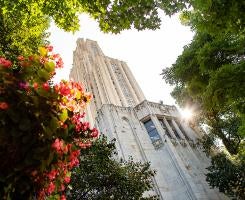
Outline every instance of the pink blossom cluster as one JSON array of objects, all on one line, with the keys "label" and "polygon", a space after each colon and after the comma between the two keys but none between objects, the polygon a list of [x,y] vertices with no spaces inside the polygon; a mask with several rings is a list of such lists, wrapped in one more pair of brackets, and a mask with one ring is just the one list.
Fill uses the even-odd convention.
[{"label": "pink blossom cluster", "polygon": [[2,57],[0,57],[0,67],[8,68],[12,66],[12,62]]},{"label": "pink blossom cluster", "polygon": [[62,96],[60,103],[60,107],[63,108],[65,108],[69,110],[75,112],[73,113],[78,113],[83,112],[83,110],[87,104],[88,103],[89,103],[92,97],[92,96],[90,93],[86,92],[85,91],[82,85],[73,81],[67,81],[63,80],[58,84],[55,85],[54,88],[57,93]]},{"label": "pink blossom cluster", "polygon": [[[38,199],[44,199],[48,196],[53,194],[54,193],[60,193],[64,192],[67,184],[69,184],[69,183],[71,179],[70,174],[70,170],[75,167],[79,164],[79,160],[78,158],[80,154],[80,149],[78,149],[74,150],[72,144],[65,144],[65,141],[61,139],[56,138],[52,145],[51,146],[54,152],[56,152],[58,157],[58,162],[53,164],[51,170],[38,176],[37,173],[32,174],[36,182],[42,182],[44,183],[44,187],[42,187],[38,194]],[[60,199],[65,199],[65,194],[60,195]]]},{"label": "pink blossom cluster", "polygon": [[[54,158],[50,162],[50,163],[45,170],[35,169],[31,172],[31,176],[36,184],[38,189],[38,199],[43,200],[50,196],[58,194],[61,200],[65,200],[66,198],[64,192],[70,181],[71,170],[79,164],[79,159],[80,151],[91,146],[94,139],[98,137],[99,133],[96,128],[91,128],[89,123],[84,121],[84,108],[89,103],[92,98],[91,94],[85,91],[84,87],[80,84],[73,81],[61,81],[60,83],[53,86],[49,84],[49,80],[43,80],[43,78],[33,76],[33,73],[28,77],[26,73],[30,73],[32,66],[35,66],[35,74],[45,69],[49,74],[48,78],[52,78],[53,74],[55,74],[55,69],[63,67],[63,62],[59,55],[52,53],[53,47],[51,46],[38,48],[40,55],[35,55],[27,57],[21,56],[18,57],[18,63],[22,70],[20,74],[25,77],[16,81],[14,86],[18,91],[23,90],[27,92],[27,94],[40,95],[44,93],[51,96],[47,101],[52,110],[52,115],[57,121],[57,131],[74,130],[72,133],[68,133],[70,139],[66,141],[66,137],[58,136],[54,134],[50,146],[51,154]],[[12,62],[0,56],[0,70],[4,70],[4,76],[8,77],[11,71]],[[4,112],[9,109],[11,109],[11,105],[6,101],[0,99],[0,112]],[[59,117],[64,109],[68,115],[62,121]],[[0,87],[0,92],[5,89]]]}]

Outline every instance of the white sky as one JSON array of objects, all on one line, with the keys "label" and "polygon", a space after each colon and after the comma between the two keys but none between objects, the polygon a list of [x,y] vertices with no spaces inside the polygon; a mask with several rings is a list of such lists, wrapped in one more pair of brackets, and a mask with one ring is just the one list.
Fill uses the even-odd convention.
[{"label": "white sky", "polygon": [[81,15],[80,20],[80,30],[74,34],[65,32],[59,29],[52,24],[49,31],[51,32],[50,41],[54,48],[54,52],[58,53],[62,56],[64,63],[64,67],[61,71],[57,72],[57,76],[55,81],[63,79],[68,79],[69,73],[72,63],[73,50],[75,50],[76,44],[76,40],[79,38],[86,38],[97,41],[105,55],[121,60],[126,61],[148,100],[158,102],[161,100],[166,104],[174,104],[174,99],[170,96],[171,88],[164,81],[160,75],[163,68],[170,67],[181,53],[183,49],[183,46],[189,43],[193,37],[194,33],[192,33],[188,27],[181,25],[177,16],[171,18],[161,15],[162,21],[162,25],[159,30],[151,31],[148,30],[144,31],[128,30],[116,35],[110,34],[105,34],[100,31],[96,22],[85,15]]}]

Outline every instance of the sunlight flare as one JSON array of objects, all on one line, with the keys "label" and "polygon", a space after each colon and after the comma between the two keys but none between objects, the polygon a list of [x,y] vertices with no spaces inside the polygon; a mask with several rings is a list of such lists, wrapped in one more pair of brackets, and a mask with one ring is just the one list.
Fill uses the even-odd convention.
[{"label": "sunlight flare", "polygon": [[190,108],[186,108],[182,110],[181,113],[182,117],[185,119],[190,120],[192,118],[193,114],[192,110]]}]

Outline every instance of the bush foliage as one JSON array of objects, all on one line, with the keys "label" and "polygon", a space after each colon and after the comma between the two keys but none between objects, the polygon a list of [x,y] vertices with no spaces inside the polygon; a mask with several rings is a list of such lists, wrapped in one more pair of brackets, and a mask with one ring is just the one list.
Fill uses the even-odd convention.
[{"label": "bush foliage", "polygon": [[39,53],[28,57],[19,56],[17,62],[12,62],[1,56],[0,61],[0,156],[3,160],[0,164],[0,196],[4,199],[32,199],[35,197],[38,199],[65,199],[64,191],[70,180],[71,169],[79,164],[78,158],[80,150],[90,146],[93,139],[97,137],[98,133],[97,129],[91,129],[87,122],[81,122],[84,115],[83,110],[92,97],[79,83],[63,81],[56,85],[52,84],[51,79],[55,73],[55,69],[62,67],[63,63],[58,54],[52,53],[52,47],[39,47]]}]

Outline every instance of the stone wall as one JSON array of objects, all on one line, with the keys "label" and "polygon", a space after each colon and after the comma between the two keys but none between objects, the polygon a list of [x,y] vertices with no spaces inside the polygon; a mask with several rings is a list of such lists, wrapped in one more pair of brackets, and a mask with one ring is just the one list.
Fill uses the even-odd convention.
[{"label": "stone wall", "polygon": [[[135,161],[150,162],[152,169],[156,170],[157,174],[154,179],[155,185],[155,192],[159,195],[161,199],[172,200],[203,199],[225,199],[225,197],[215,190],[210,189],[205,179],[206,168],[209,163],[209,159],[205,156],[200,147],[194,143],[199,136],[188,125],[181,122],[179,114],[175,107],[145,101],[135,107],[123,107],[110,104],[106,104],[99,110],[96,125],[102,133],[107,135],[111,139],[116,137],[116,144],[118,151],[118,156],[124,159],[128,159],[131,155]],[[144,122],[151,119],[156,129],[160,136],[160,141],[157,145],[152,142],[144,125]],[[165,118],[166,128],[165,130],[159,121]],[[176,137],[173,130],[174,128],[180,137]],[[172,126],[168,125],[168,121],[172,121]],[[170,132],[170,138],[166,133],[166,131]],[[183,126],[181,131],[177,126]],[[182,132],[186,131],[187,138]]]}]

